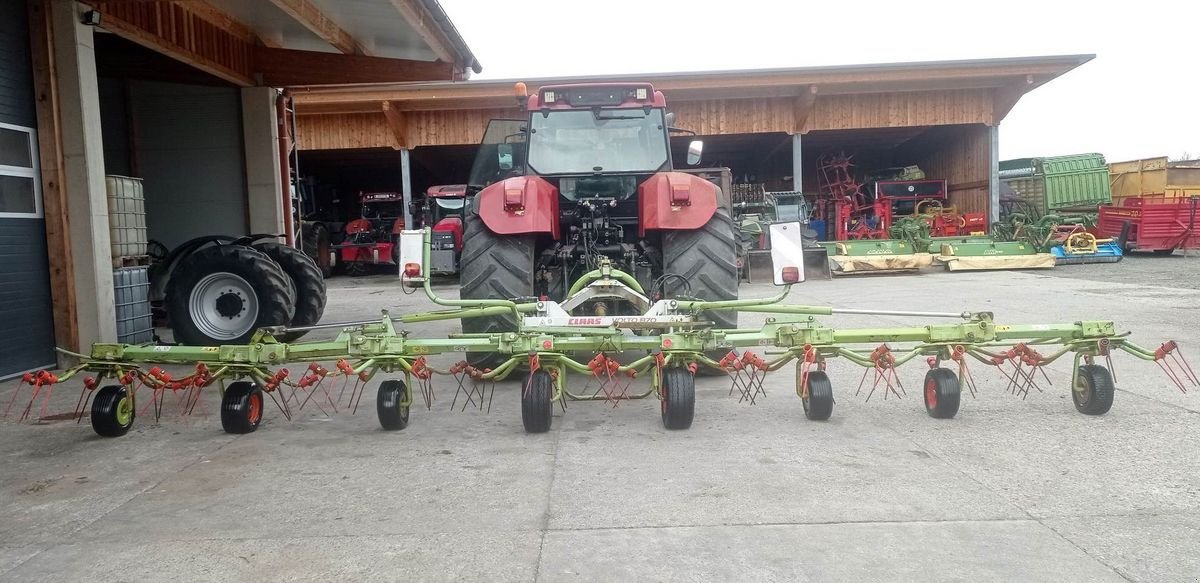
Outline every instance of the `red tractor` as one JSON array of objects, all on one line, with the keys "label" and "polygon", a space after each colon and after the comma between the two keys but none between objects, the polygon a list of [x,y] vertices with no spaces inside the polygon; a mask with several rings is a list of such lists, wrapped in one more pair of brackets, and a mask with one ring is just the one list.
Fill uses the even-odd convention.
[{"label": "red tractor", "polygon": [[366,275],[372,266],[381,264],[397,266],[399,249],[397,244],[399,233],[405,229],[403,194],[398,192],[360,193],[360,202],[362,206],[362,217],[346,223],[344,242],[333,247],[338,253],[339,263],[344,266],[346,273],[352,276]]},{"label": "red tractor", "polygon": [[[464,216],[465,230],[461,262],[461,297],[465,299],[504,299],[545,297],[561,302],[575,291],[573,283],[605,264],[630,274],[647,298],[692,297],[714,301],[738,298],[737,238],[727,193],[703,178],[673,170],[670,134],[673,114],[667,114],[665,96],[646,82],[547,86],[525,97],[523,83],[516,88],[527,115],[524,120],[492,120],[472,169],[469,191],[478,191]],[[516,322],[509,316],[463,319],[464,333],[492,333],[516,330]],[[632,306],[606,301],[581,304],[580,308],[615,316],[640,313]],[[719,328],[736,328],[736,313],[726,310],[704,314]],[[687,151],[687,165],[698,164],[703,143],[693,140]],[[489,364],[486,354],[468,355],[475,363]]]},{"label": "red tractor", "polygon": [[432,243],[430,273],[434,275],[452,275],[458,272],[459,257],[463,244],[463,211],[466,201],[467,185],[441,185],[428,188],[419,208],[422,226],[430,226],[432,231]]}]

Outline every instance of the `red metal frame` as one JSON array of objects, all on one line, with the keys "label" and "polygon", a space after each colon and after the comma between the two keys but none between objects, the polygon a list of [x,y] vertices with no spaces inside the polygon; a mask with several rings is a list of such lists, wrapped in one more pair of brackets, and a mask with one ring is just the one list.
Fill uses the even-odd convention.
[{"label": "red metal frame", "polygon": [[1119,237],[1125,221],[1132,223],[1127,242],[1130,249],[1144,251],[1159,251],[1200,248],[1200,196],[1187,199],[1158,199],[1149,201],[1137,198],[1127,199],[1122,206],[1104,205],[1099,208],[1099,218],[1097,228],[1100,236],[1110,238]]}]

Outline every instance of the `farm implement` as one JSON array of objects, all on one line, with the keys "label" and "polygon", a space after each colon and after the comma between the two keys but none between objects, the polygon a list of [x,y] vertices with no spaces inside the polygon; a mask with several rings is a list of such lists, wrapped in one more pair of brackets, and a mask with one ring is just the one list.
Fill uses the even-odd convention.
[{"label": "farm implement", "polygon": [[[1114,399],[1113,354],[1121,351],[1158,364],[1181,391],[1198,380],[1172,341],[1150,350],[1134,344],[1109,321],[1022,325],[998,324],[989,312],[922,312],[846,309],[785,303],[793,284],[803,281],[798,223],[771,224],[774,282],[783,288],[767,298],[706,301],[680,295],[652,299],[643,294],[634,278],[605,262],[579,281],[563,303],[535,298],[450,300],[436,296],[429,284],[430,232],[407,231],[401,235],[424,241],[423,254],[402,258],[403,278],[422,285],[429,299],[447,309],[427,313],[385,314],[375,321],[319,324],[306,329],[341,329],[334,340],[285,344],[275,339],[296,330],[280,327],[259,329],[248,344],[216,346],[95,345],[79,364],[57,376],[45,371],[27,375],[7,406],[11,410],[22,394],[29,397],[15,410],[22,420],[45,408],[53,387],[76,376],[85,376],[74,415],[79,420],[89,409],[93,429],[102,436],[122,436],[149,409],[159,418],[164,404],[174,402],[185,415],[201,407],[202,392],[220,390],[222,427],[229,433],[250,433],[260,425],[269,398],[288,419],[307,405],[326,411],[357,410],[368,382],[387,376],[377,387],[376,412],[384,430],[404,429],[417,402],[429,407],[446,396],[435,394],[433,379],[440,374],[455,379],[451,408],[491,410],[497,380],[518,379],[522,384],[519,399],[525,431],[537,434],[550,430],[553,411],[573,401],[602,401],[614,407],[629,399],[658,398],[663,422],[667,429],[686,429],[692,424],[696,396],[694,376],[703,369],[729,375],[730,395],[750,404],[763,397],[763,377],[786,367],[794,368],[795,391],[809,420],[826,420],[832,415],[835,394],[826,368],[837,358],[865,369],[855,394],[886,399],[906,395],[896,369],[914,360],[928,367],[920,392],[929,416],[950,419],[958,412],[962,393],[977,394],[972,367],[998,370],[1008,381],[1007,390],[1023,396],[1046,387],[1045,365],[1072,358],[1071,396],[1078,411],[1092,416],[1107,413]],[[516,331],[451,335],[445,338],[420,338],[403,330],[404,323],[503,316],[517,321]],[[929,317],[944,323],[892,328],[833,328],[816,318],[842,314]],[[707,317],[714,309],[766,314],[765,324],[755,329],[718,329]],[[583,298],[627,301],[642,308],[639,315],[577,314]],[[440,371],[427,359],[442,354],[484,355],[497,365],[485,369],[466,360]],[[189,373],[175,377],[164,369],[186,367]],[[298,376],[284,366],[302,362]],[[587,378],[583,389],[570,385]]]}]

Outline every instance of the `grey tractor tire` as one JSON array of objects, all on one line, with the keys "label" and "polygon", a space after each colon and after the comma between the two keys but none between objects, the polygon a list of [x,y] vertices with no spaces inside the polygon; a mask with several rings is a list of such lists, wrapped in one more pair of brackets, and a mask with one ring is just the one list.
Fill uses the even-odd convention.
[{"label": "grey tractor tire", "polygon": [[[223,344],[243,344],[248,342],[258,328],[291,324],[295,311],[295,298],[291,293],[288,276],[281,267],[265,254],[249,246],[222,244],[204,248],[184,258],[173,272],[165,289],[166,305],[176,342],[185,345],[216,346]],[[253,327],[240,336],[232,339],[211,338],[197,327],[190,313],[189,302],[192,289],[206,276],[218,272],[227,272],[241,277],[252,287],[259,302],[258,314]]]},{"label": "grey tractor tire", "polygon": [[[294,287],[296,301],[294,315],[290,324],[297,327],[316,325],[323,315],[327,300],[327,291],[324,275],[315,261],[305,253],[295,248],[273,241],[260,241],[253,245],[255,249],[261,251],[278,264],[289,277]],[[278,339],[284,342],[291,342],[303,336],[306,331],[285,333]]]},{"label": "grey tractor tire", "polygon": [[[724,205],[719,205],[713,216],[702,228],[694,230],[663,230],[663,272],[677,274],[687,279],[690,285],[690,295],[705,300],[734,300],[738,298],[738,274],[736,250],[737,237],[733,222],[728,210]],[[737,327],[737,313],[731,310],[715,310],[700,315],[714,323],[715,328],[732,329]],[[676,278],[670,278],[664,286],[668,296],[686,294],[687,288]]]},{"label": "grey tractor tire", "polygon": [[[464,214],[465,225],[460,265],[460,299],[509,299],[534,296],[534,267],[535,239],[533,235],[499,235],[489,230],[473,208]],[[502,316],[462,319],[463,333],[495,333],[516,331],[518,322],[511,316]],[[494,368],[505,361],[507,357],[493,353],[467,353],[467,360],[474,366],[482,368]]]}]

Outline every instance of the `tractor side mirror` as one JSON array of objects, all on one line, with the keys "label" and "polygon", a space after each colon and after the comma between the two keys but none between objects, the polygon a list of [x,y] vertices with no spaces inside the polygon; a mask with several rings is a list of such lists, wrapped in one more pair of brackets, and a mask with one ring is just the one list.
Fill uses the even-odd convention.
[{"label": "tractor side mirror", "polygon": [[803,225],[798,222],[773,223],[769,225],[769,233],[772,265],[775,285],[781,285],[804,282],[803,239]]},{"label": "tractor side mirror", "polygon": [[513,169],[513,146],[510,144],[505,143],[501,144],[497,144],[497,156],[499,169],[507,171]]},{"label": "tractor side mirror", "polygon": [[703,142],[700,140],[694,140],[689,143],[686,161],[689,166],[697,165],[701,159],[703,148]]}]

